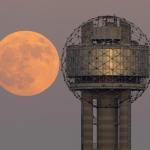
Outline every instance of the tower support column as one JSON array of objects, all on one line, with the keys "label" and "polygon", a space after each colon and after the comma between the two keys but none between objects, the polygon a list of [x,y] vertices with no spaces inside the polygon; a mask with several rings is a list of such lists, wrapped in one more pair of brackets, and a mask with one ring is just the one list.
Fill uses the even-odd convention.
[{"label": "tower support column", "polygon": [[[82,94],[81,109],[81,142],[82,148],[80,149],[85,150],[93,150],[93,107],[91,103],[92,101],[92,97],[90,93],[85,91],[83,91]],[[90,103],[88,102],[91,101]]]},{"label": "tower support column", "polygon": [[[116,106],[116,102],[117,102],[115,93],[113,92],[102,92],[104,91],[100,92],[99,93],[97,101],[98,106],[97,111],[97,150],[118,150],[118,115],[117,111],[118,111],[115,107],[111,107],[112,106]],[[109,105],[111,106],[109,108],[104,108],[107,106],[108,107]],[[117,112],[117,116],[116,114]]]},{"label": "tower support column", "polygon": [[119,131],[120,133],[119,142],[120,140],[119,144],[120,142],[119,146],[119,150],[131,150],[131,108],[130,95],[130,91],[123,91],[125,92],[121,92],[121,101],[123,101],[120,105],[120,127]]}]

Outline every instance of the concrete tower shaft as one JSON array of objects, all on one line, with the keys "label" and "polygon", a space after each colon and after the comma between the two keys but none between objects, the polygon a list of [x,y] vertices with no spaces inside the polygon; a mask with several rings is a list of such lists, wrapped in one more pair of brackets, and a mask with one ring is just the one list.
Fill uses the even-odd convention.
[{"label": "concrete tower shaft", "polygon": [[[131,109],[130,94],[130,90],[115,91],[120,94],[119,95],[114,92],[108,91],[110,92],[102,91],[103,90],[94,92],[84,91],[82,93],[82,121],[81,119],[82,125],[81,123],[82,129],[82,149],[85,150],[93,150],[95,145],[93,141],[94,136],[93,131],[93,126],[96,126],[97,130],[97,144],[95,148],[98,150],[131,150]],[[95,106],[91,105],[93,99],[97,99],[97,111],[96,124],[94,124],[93,115],[93,110]],[[110,105],[110,104],[115,107],[105,107]],[[125,99],[123,98],[129,99],[125,101],[121,101]]]}]

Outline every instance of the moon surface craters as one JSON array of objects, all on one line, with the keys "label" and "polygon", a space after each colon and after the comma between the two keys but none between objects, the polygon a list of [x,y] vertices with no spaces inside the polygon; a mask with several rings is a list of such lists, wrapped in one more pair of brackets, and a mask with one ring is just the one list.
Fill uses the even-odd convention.
[{"label": "moon surface craters", "polygon": [[17,95],[24,96],[30,96],[41,93],[43,91],[47,89],[55,80],[59,70],[59,57],[56,49],[52,43],[50,41],[40,34],[34,32],[26,31],[19,31],[21,32],[16,32],[11,34],[7,36],[1,41],[0,49],[0,84],[3,88],[12,93]]}]

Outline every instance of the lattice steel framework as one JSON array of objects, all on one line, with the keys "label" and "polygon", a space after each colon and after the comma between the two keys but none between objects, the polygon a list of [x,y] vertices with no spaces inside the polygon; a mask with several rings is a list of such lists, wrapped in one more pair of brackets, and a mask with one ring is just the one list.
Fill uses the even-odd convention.
[{"label": "lattice steel framework", "polygon": [[[149,85],[149,69],[147,68],[144,70],[142,66],[149,66],[149,58],[147,57],[149,54],[149,46],[150,42],[147,37],[138,26],[131,22],[123,18],[118,17],[114,16],[98,16],[98,17],[90,19],[86,22],[82,23],[80,26],[75,29],[67,39],[63,50],[62,57],[62,70],[65,82],[69,88],[77,98],[77,99],[81,99],[81,89],[72,87],[73,83],[77,82],[83,78],[84,78],[85,82],[93,82],[90,80],[97,80],[94,82],[100,83],[104,83],[109,80],[110,84],[116,80],[121,83],[132,82],[137,82],[144,86],[140,88],[131,88],[130,102],[134,102],[138,97],[140,97]],[[113,23],[115,21],[118,27],[121,24],[126,26],[129,25],[131,29],[130,34],[131,36],[130,43],[126,42],[113,41],[111,38],[107,40],[103,36],[103,40],[99,42],[96,38],[91,39],[92,45],[89,41],[83,43],[83,38],[84,38],[82,34],[84,26],[92,24],[92,28],[98,28],[105,26],[107,20]],[[84,64],[79,67],[74,63],[78,61],[82,63],[88,62],[84,65],[90,64],[87,69],[91,68],[91,70],[95,68],[95,74],[91,75],[87,70],[84,72],[83,71]],[[80,76],[69,76],[68,71],[70,68],[70,73],[73,69],[73,67],[76,67],[75,70],[79,69],[78,72],[81,72]],[[67,58],[67,48],[69,54],[69,48],[75,50],[70,52],[72,57],[67,60],[70,64],[67,66],[66,60]],[[93,31],[87,27],[87,31],[88,35],[85,35],[88,37],[97,32],[96,29]],[[120,88],[126,85],[121,84],[119,88]],[[100,58],[106,58],[105,62]],[[95,59],[94,64],[91,63],[93,59]],[[83,53],[81,57],[75,57],[81,55],[79,54]],[[127,74],[132,70],[133,71],[131,74]],[[113,66],[110,65],[112,60]],[[126,64],[121,66],[120,63]],[[106,79],[106,75],[110,76]],[[102,84],[102,88],[106,85]],[[140,71],[137,74],[136,70]],[[110,90],[114,90],[116,92],[112,87]],[[145,70],[145,73],[148,75],[144,75]],[[138,59],[140,61],[138,64]],[[84,75],[85,72],[86,78]],[[115,94],[118,95],[118,92]],[[100,32],[96,34],[100,34]],[[106,37],[110,35],[106,35]],[[130,65],[134,65],[134,67]],[[124,70],[122,69],[124,66]],[[142,75],[139,77],[140,74]],[[93,49],[93,51],[90,50]],[[123,76],[120,75],[123,74]],[[142,74],[143,70],[143,75]],[[107,106],[110,107],[112,106]]]}]

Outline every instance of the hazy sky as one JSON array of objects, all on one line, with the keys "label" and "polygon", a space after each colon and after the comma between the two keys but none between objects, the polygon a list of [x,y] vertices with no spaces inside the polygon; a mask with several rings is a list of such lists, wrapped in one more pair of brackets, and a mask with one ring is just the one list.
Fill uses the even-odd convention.
[{"label": "hazy sky", "polygon": [[[18,97],[10,94],[1,89],[0,92],[0,150],[80,150],[80,102],[74,98],[73,94],[68,89],[64,83],[62,76],[60,72],[56,82],[52,87],[40,95],[32,97]],[[99,15],[111,15],[116,14],[117,16],[124,17],[138,25],[149,37],[150,33],[150,14],[149,12],[150,0],[0,0],[0,38],[2,38],[9,33],[19,30],[33,30],[42,33],[50,39],[51,39],[56,46],[61,57],[61,55],[63,46],[67,37],[73,30],[75,28],[83,22],[92,17],[95,17]],[[132,105],[132,150],[149,150],[150,146],[150,87],[139,100]]]}]

